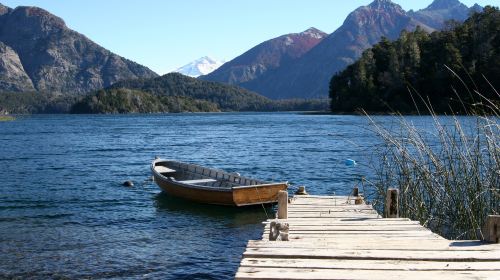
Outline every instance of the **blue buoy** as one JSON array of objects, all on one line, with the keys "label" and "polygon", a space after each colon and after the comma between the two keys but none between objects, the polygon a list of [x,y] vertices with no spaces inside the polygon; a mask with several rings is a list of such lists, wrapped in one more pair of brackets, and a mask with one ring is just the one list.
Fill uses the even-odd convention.
[{"label": "blue buoy", "polygon": [[354,160],[350,159],[346,159],[345,161],[345,165],[348,166],[353,166],[357,165],[357,162]]}]

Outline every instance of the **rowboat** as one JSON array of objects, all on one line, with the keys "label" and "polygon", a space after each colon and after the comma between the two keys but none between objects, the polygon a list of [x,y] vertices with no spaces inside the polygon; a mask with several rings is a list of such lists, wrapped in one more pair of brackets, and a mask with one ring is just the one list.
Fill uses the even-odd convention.
[{"label": "rowboat", "polygon": [[268,204],[277,202],[279,191],[288,189],[288,182],[274,183],[257,180],[241,176],[237,173],[230,173],[220,170],[172,160],[156,159],[151,163],[151,170],[155,181],[162,190],[170,195],[202,203],[232,206],[246,206],[260,204]]}]

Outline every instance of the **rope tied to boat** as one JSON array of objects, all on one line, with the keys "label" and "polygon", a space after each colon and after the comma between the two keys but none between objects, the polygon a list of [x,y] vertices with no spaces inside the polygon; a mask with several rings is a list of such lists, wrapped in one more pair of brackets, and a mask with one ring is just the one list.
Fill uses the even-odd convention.
[{"label": "rope tied to boat", "polygon": [[269,219],[268,213],[267,212],[265,208],[265,206],[260,196],[260,194],[258,190],[257,186],[253,187],[255,188],[258,198],[261,203],[261,205],[263,209],[267,219]]}]

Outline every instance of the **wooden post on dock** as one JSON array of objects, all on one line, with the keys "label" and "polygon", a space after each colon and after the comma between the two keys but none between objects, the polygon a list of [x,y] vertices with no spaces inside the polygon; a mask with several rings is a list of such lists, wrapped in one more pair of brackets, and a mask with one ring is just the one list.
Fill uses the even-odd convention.
[{"label": "wooden post on dock", "polygon": [[353,191],[352,193],[353,197],[358,197],[359,195],[359,188],[358,187],[354,187],[353,190]]},{"label": "wooden post on dock", "polygon": [[485,224],[483,232],[484,238],[485,241],[495,243],[499,243],[500,237],[500,215],[492,215],[488,216]]},{"label": "wooden post on dock", "polygon": [[286,191],[279,191],[278,196],[278,213],[277,218],[280,219],[287,219],[288,217],[288,192]]},{"label": "wooden post on dock", "polygon": [[353,188],[352,195],[354,197],[355,201],[355,205],[359,205],[364,204],[364,199],[363,197],[359,195],[359,189],[357,186]]},{"label": "wooden post on dock", "polygon": [[399,190],[394,188],[389,188],[387,191],[385,205],[384,213],[386,218],[399,218],[399,207],[398,202]]}]

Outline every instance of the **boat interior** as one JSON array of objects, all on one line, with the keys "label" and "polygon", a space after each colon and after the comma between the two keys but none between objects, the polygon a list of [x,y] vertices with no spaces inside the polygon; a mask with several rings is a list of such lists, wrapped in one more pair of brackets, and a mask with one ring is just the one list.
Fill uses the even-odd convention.
[{"label": "boat interior", "polygon": [[237,186],[247,186],[267,184],[267,182],[257,180],[244,177],[234,173],[230,173],[220,170],[203,167],[198,165],[172,161],[160,161],[155,164],[155,170],[170,180],[175,182],[192,185],[219,188],[229,188]]}]

